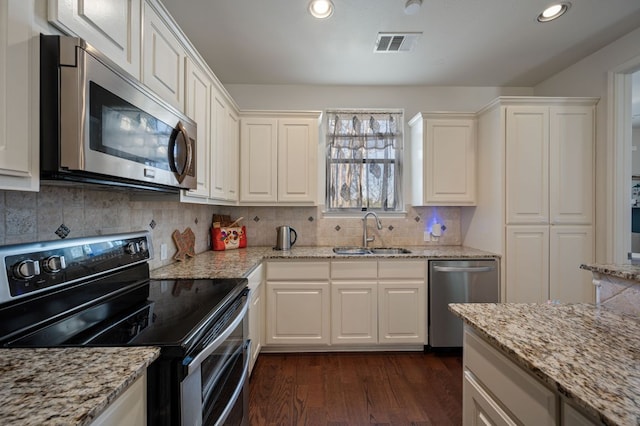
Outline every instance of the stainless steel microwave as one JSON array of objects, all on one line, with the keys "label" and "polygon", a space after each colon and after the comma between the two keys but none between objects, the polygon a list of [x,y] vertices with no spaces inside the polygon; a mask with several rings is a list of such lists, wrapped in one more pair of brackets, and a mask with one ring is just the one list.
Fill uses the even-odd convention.
[{"label": "stainless steel microwave", "polygon": [[81,39],[67,36],[41,35],[40,42],[40,103],[41,180],[64,180],[150,190],[175,192],[181,189],[192,189],[196,187],[196,123],[153,93]]}]

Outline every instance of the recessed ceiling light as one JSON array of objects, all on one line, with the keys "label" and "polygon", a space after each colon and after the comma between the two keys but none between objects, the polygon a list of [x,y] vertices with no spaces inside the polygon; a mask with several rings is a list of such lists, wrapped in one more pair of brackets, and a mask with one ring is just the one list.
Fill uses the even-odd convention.
[{"label": "recessed ceiling light", "polygon": [[422,4],[422,0],[407,0],[405,6],[404,13],[408,15],[412,15],[416,14],[419,10]]},{"label": "recessed ceiling light", "polygon": [[566,13],[571,6],[571,2],[563,2],[559,3],[553,4],[546,8],[543,12],[538,15],[537,20],[539,22],[548,22],[556,19]]},{"label": "recessed ceiling light", "polygon": [[316,18],[320,19],[324,19],[329,17],[333,14],[334,6],[331,0],[311,0],[309,4],[308,9],[311,15]]}]

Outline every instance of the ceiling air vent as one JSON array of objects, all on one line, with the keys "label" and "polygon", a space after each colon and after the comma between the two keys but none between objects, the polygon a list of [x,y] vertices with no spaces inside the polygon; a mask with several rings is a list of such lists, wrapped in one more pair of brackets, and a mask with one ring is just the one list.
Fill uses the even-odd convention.
[{"label": "ceiling air vent", "polygon": [[381,33],[378,34],[374,50],[374,52],[381,53],[409,52],[413,49],[418,39],[422,33],[420,32],[394,33]]}]

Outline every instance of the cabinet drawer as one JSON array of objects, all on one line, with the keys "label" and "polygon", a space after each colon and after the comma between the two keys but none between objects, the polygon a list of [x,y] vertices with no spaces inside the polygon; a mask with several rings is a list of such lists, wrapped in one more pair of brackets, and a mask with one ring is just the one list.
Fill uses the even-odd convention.
[{"label": "cabinet drawer", "polygon": [[300,262],[296,261],[289,261],[285,262],[269,262],[267,265],[267,280],[329,280],[329,262],[319,261],[321,262],[310,262],[304,261]]},{"label": "cabinet drawer", "polygon": [[531,376],[468,329],[465,329],[464,340],[464,365],[465,371],[470,371],[487,390],[509,410],[522,424],[555,425],[557,406],[556,396],[552,391],[545,387]]},{"label": "cabinet drawer", "polygon": [[333,261],[331,264],[331,278],[336,279],[377,279],[377,261]]},{"label": "cabinet drawer", "polygon": [[381,279],[424,279],[426,274],[426,261],[389,259],[391,260],[380,260],[378,263],[378,277]]}]

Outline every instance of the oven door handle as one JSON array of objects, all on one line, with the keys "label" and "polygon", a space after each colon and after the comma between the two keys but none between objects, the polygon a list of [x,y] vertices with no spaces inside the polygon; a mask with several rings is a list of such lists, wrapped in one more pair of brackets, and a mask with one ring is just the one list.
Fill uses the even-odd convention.
[{"label": "oven door handle", "polygon": [[[236,316],[232,321],[222,332],[219,336],[218,336],[208,345],[193,358],[188,361],[187,372],[187,376],[196,371],[200,364],[214,352],[229,336],[244,319],[248,311],[249,305],[249,297],[245,297],[240,309],[236,312]],[[187,360],[185,358],[184,364]]]},{"label": "oven door handle", "polygon": [[243,345],[245,346],[243,355],[244,357],[243,369],[242,373],[241,378],[228,403],[220,415],[219,419],[216,422],[214,426],[223,425],[227,419],[231,411],[234,407],[238,399],[241,395],[243,389],[246,383],[248,377],[250,358],[250,349],[251,341],[249,340]]}]

